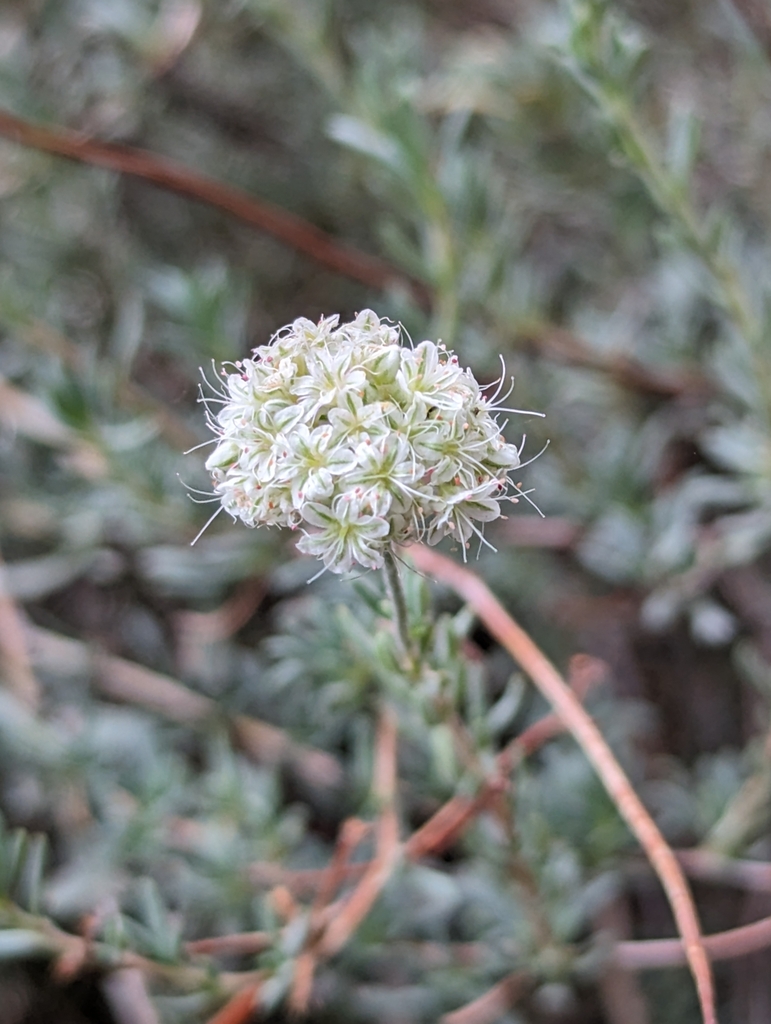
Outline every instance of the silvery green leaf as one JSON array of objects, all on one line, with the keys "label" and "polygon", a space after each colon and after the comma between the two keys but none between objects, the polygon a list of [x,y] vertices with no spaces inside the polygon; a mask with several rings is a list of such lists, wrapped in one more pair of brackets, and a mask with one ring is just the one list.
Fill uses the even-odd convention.
[{"label": "silvery green leaf", "polygon": [[527,685],[523,677],[518,673],[514,673],[510,677],[502,694],[489,710],[486,717],[486,724],[492,736],[498,736],[510,726],[522,706],[522,702],[527,692]]},{"label": "silvery green leaf", "polygon": [[160,429],[157,417],[145,416],[120,424],[107,424],[102,426],[101,433],[105,443],[110,451],[118,453],[129,451],[142,447],[147,444],[158,435]]},{"label": "silvery green leaf", "polygon": [[616,583],[628,582],[634,579],[643,568],[646,539],[643,523],[629,510],[617,504],[599,517],[579,543],[578,556],[583,564],[598,575]]},{"label": "silvery green leaf", "polygon": [[11,928],[9,929],[0,929],[0,960],[7,960],[24,959],[52,955],[55,950],[55,945],[41,934],[32,930]]},{"label": "silvery green leaf", "polygon": [[668,130],[669,134],[666,157],[668,169],[678,183],[685,186],[690,178],[698,152],[701,135],[701,121],[694,111],[693,107],[673,102],[671,107]]},{"label": "silvery green leaf", "polygon": [[707,598],[703,598],[690,605],[689,614],[691,632],[695,639],[705,645],[717,647],[726,645],[736,636],[739,626],[736,617],[716,601]]},{"label": "silvery green leaf", "polygon": [[708,454],[722,466],[731,470],[762,475],[771,478],[771,442],[759,423],[746,419],[724,426],[713,428],[704,432],[701,437],[701,442]]},{"label": "silvery green leaf", "polygon": [[327,126],[327,133],[330,138],[339,143],[373,158],[398,173],[402,172],[403,159],[398,145],[393,138],[358,118],[349,115],[337,114],[330,119]]},{"label": "silvery green leaf", "polygon": [[23,601],[38,600],[62,588],[86,572],[94,560],[95,554],[92,550],[47,555],[7,564],[2,569],[8,591],[16,598]]}]

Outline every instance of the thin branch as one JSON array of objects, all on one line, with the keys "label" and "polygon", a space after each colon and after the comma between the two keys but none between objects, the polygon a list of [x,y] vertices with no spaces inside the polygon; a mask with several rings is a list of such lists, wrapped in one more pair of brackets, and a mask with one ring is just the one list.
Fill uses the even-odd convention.
[{"label": "thin branch", "polygon": [[492,1024],[500,1019],[525,994],[532,984],[530,976],[523,972],[513,972],[477,998],[454,1011],[443,1015],[439,1020],[439,1024]]},{"label": "thin branch", "polygon": [[[406,286],[419,306],[429,309],[432,299],[430,287],[389,263],[340,241],[296,215],[257,198],[243,190],[189,170],[181,164],[137,147],[101,142],[79,132],[34,124],[0,109],[0,135],[22,145],[73,160],[139,178],[157,186],[220,209],[252,227],[265,232],[331,270],[381,292],[395,283]],[[705,392],[709,386],[703,378],[659,373],[627,356],[604,357],[594,352],[572,332],[555,325],[541,323],[520,326],[518,337],[532,343],[546,357],[608,374],[623,387],[663,397],[673,397],[687,391]],[[127,396],[138,399],[144,398],[129,381],[125,386]],[[165,424],[167,430],[174,429],[174,424]]]},{"label": "thin branch", "polygon": [[[363,839],[371,831],[372,825],[354,817],[344,822],[338,834],[335,849],[329,865],[323,870],[310,913],[307,926],[308,942],[295,959],[293,979],[288,1001],[288,1008],[292,1014],[304,1014],[309,1005],[314,977],[319,956],[318,939],[322,936],[328,920],[328,906],[342,884],[346,879],[349,857]],[[362,876],[370,867],[371,863],[362,872]]]},{"label": "thin branch", "polygon": [[[639,978],[633,973],[624,970],[611,958],[597,978],[598,993],[609,1024],[651,1024]],[[611,935],[616,942],[628,940],[632,933],[632,916],[626,895],[620,894],[604,905],[593,917],[593,924],[596,931]]]},{"label": "thin branch", "polygon": [[245,191],[191,171],[180,164],[139,148],[97,141],[81,133],[33,124],[6,111],[0,110],[0,135],[22,145],[145,180],[166,189],[213,206],[234,216],[244,223],[265,232],[331,270],[379,291],[394,283],[405,284],[422,306],[429,304],[425,285],[385,261],[340,242],[325,232],[292,213],[258,199]]},{"label": "thin branch", "polygon": [[[375,825],[375,856],[369,861],[357,885],[349,895],[331,906],[322,907],[318,894],[311,919],[314,930],[309,930],[309,943],[295,959],[293,981],[288,1003],[291,1014],[305,1014],[310,1000],[314,974],[319,961],[333,956],[342,949],[362,922],[391,876],[400,854],[399,829],[395,803],[397,783],[397,747],[398,729],[396,716],[390,708],[384,707],[381,712],[377,731],[373,772],[372,793],[380,808],[380,814]],[[360,825],[348,823],[341,836],[336,857],[329,870],[322,875],[322,900],[331,890],[330,874],[335,882],[343,872],[348,854],[363,835]]]},{"label": "thin branch", "polygon": [[[41,952],[46,953],[53,959],[55,975],[57,970],[56,965],[64,962],[65,968],[60,977],[68,981],[89,968],[107,965],[113,970],[140,970],[144,975],[170,983],[185,991],[195,991],[211,988],[213,978],[209,968],[194,965],[155,960],[129,950],[119,950],[106,943],[64,931],[47,917],[29,913],[6,898],[2,907],[2,928],[16,927],[36,933],[41,939]],[[228,996],[250,983],[258,984],[264,977],[263,972],[250,970],[242,972],[223,972],[218,974],[216,980],[220,990]]]},{"label": "thin branch", "polygon": [[253,931],[252,932],[236,933],[199,939],[186,942],[184,947],[187,954],[192,956],[199,955],[253,955],[263,952],[273,944],[274,938],[269,932]]},{"label": "thin branch", "polygon": [[685,876],[673,852],[635,791],[599,729],[557,671],[531,639],[511,617],[478,576],[447,558],[421,545],[411,548],[412,558],[419,570],[434,576],[451,587],[474,609],[489,631],[509,652],[528,674],[546,699],[550,702],[593,766],[615,805],[644,850],[661,881],[671,905],[678,929],[683,938],[688,962],[696,984],[705,1024],[716,1024],[714,985],[709,960],[706,953],[696,910]]},{"label": "thin branch", "polygon": [[101,988],[116,1024],[160,1024],[160,1017],[148,994],[143,972],[136,968],[124,968],[111,973],[102,981]]},{"label": "thin branch", "polygon": [[[683,965],[687,963],[687,954],[681,939],[660,939],[656,940],[626,941],[617,943],[613,948],[612,961],[619,966],[629,970],[639,970]],[[723,932],[703,937],[703,944],[711,960],[718,961],[739,958],[771,947],[771,917],[766,917],[756,922]]]},{"label": "thin branch", "polygon": [[318,951],[320,956],[329,957],[341,950],[367,914],[389,879],[401,853],[398,819],[396,811],[397,745],[397,721],[392,711],[387,708],[382,712],[378,730],[373,778],[373,795],[381,806],[375,834],[375,855],[365,871],[358,885],[329,921],[319,942]]},{"label": "thin branch", "polygon": [[357,818],[352,818],[345,821],[339,833],[331,861],[323,871],[312,909],[311,930],[316,921],[336,895],[340,887],[350,876],[348,871],[350,857],[356,848],[371,831],[372,827],[370,823]]},{"label": "thin branch", "polygon": [[[508,745],[498,756],[498,762],[501,768],[509,771],[522,758],[533,754],[549,741],[564,732],[567,727],[563,718],[556,711],[544,716],[529,726],[520,734],[512,739]],[[568,686],[579,701],[584,701],[590,692],[606,678],[608,671],[606,663],[600,659],[586,654],[576,654],[570,660],[568,675]]]},{"label": "thin branch", "polygon": [[[189,170],[181,164],[137,147],[101,142],[79,132],[34,124],[0,109],[0,135],[22,145],[73,160],[139,178],[157,186],[220,209],[252,227],[265,232],[331,270],[381,292],[396,282],[406,287],[422,308],[430,307],[432,299],[430,287],[389,263],[340,241],[296,215],[257,198],[243,190]],[[521,339],[532,343],[544,356],[573,365],[597,370],[610,376],[623,387],[663,397],[677,396],[685,392],[707,393],[709,385],[704,378],[694,375],[680,376],[658,372],[627,356],[619,355],[608,358],[593,351],[570,330],[547,323],[521,324],[517,332]],[[750,5],[755,0],[733,0],[738,4]]]},{"label": "thin branch", "polygon": [[37,710],[40,702],[40,686],[32,668],[30,657],[24,630],[24,620],[7,586],[4,560],[0,552],[0,666],[4,671],[5,680],[17,699],[33,712]]},{"label": "thin branch", "polygon": [[674,398],[686,393],[705,396],[711,394],[714,388],[706,377],[692,372],[687,374],[667,373],[652,369],[630,356],[620,353],[609,355],[592,350],[583,340],[568,329],[546,322],[518,325],[516,330],[517,338],[530,344],[540,354],[555,361],[579,368],[598,371],[610,377],[619,385],[627,389],[662,398]]},{"label": "thin branch", "polygon": [[[506,777],[522,758],[533,754],[546,742],[565,731],[565,725],[556,713],[550,713],[532,724],[510,742],[496,757],[496,769],[487,777],[474,798],[456,794],[439,807],[404,843],[403,852],[406,860],[417,861],[427,856],[439,854],[459,838],[468,825],[496,799],[506,784]],[[260,862],[250,865],[249,877],[253,884],[263,887],[284,885],[297,895],[309,895],[329,884],[331,865],[325,868],[292,870],[273,863]],[[572,689],[583,700],[591,688],[599,683],[607,667],[598,659],[583,654],[572,657],[569,679]],[[358,879],[368,868],[371,862],[343,863],[334,865],[335,885]]]},{"label": "thin branch", "polygon": [[173,617],[175,640],[175,669],[181,676],[195,676],[210,646],[233,636],[249,622],[264,598],[266,590],[264,582],[259,579],[248,579],[235,589],[234,593],[219,607],[209,612],[186,610],[176,612]]},{"label": "thin branch", "polygon": [[208,1019],[207,1024],[245,1024],[254,1019],[253,1015],[257,1006],[261,986],[258,982],[248,984],[235,993],[229,1001],[212,1017]]},{"label": "thin branch", "polygon": [[771,892],[771,863],[746,859],[735,859],[706,849],[675,850],[677,857],[688,875],[696,880],[730,885],[756,892]]},{"label": "thin branch", "polygon": [[491,796],[489,783],[485,783],[474,798],[456,795],[439,807],[437,811],[412,834],[405,844],[404,850],[406,858],[415,861],[431,854],[439,854],[459,838],[463,832],[482,810],[489,806]]}]

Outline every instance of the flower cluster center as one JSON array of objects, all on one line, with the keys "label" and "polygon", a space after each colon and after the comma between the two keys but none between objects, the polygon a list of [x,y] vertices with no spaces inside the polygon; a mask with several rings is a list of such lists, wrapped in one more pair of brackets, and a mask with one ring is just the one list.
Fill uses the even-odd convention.
[{"label": "flower cluster center", "polygon": [[[298,549],[321,558],[326,569],[346,573],[355,565],[380,569],[387,549],[424,539],[432,545],[448,534],[467,547],[473,534],[483,539],[483,524],[501,515],[501,502],[522,493],[509,474],[520,465],[519,448],[503,440],[495,403],[443,345],[425,340],[413,348],[402,345],[399,329],[366,310],[349,323],[340,324],[337,316],[318,322],[298,318],[248,358],[223,368],[223,385],[214,398],[203,397],[218,442],[206,464],[224,509],[250,526],[273,525],[303,530]],[[220,402],[221,408],[213,415],[209,402]]]}]

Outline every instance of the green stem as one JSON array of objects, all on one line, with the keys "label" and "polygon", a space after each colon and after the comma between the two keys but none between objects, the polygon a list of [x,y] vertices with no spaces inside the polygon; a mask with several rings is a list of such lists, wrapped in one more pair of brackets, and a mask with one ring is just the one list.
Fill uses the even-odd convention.
[{"label": "green stem", "polygon": [[391,602],[396,623],[398,636],[402,654],[412,661],[413,655],[413,647],[410,635],[407,608],[397,563],[393,553],[389,548],[384,555],[385,582],[387,594]]},{"label": "green stem", "polygon": [[748,348],[764,403],[763,413],[771,422],[771,376],[763,324],[754,310],[752,301],[735,266],[720,251],[710,238],[703,224],[704,219],[694,208],[682,186],[671,178],[649,141],[627,101],[616,96],[609,96],[600,87],[593,94],[614,125],[624,145],[628,159],[658,206],[678,227],[685,243],[700,259],[715,282],[718,301]]}]

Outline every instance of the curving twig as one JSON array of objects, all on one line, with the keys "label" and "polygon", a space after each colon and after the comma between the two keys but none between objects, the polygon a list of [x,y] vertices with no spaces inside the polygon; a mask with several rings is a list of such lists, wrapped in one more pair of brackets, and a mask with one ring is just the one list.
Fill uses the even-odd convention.
[{"label": "curving twig", "polygon": [[623,388],[659,398],[676,398],[684,394],[696,394],[704,397],[710,395],[714,389],[707,377],[692,371],[684,373],[664,372],[657,370],[622,352],[607,354],[593,350],[588,344],[570,330],[552,323],[534,321],[519,324],[515,329],[517,339],[521,342],[528,343],[540,354],[565,365],[602,372]]},{"label": "curving twig", "polygon": [[117,1024],[160,1024],[160,1017],[148,994],[145,977],[139,968],[121,968],[109,974],[102,983],[101,989]]},{"label": "curving twig", "polygon": [[677,857],[689,877],[702,881],[733,886],[755,892],[771,892],[771,863],[746,859],[728,857],[702,847],[700,848],[675,851]]},{"label": "curving twig", "polygon": [[247,1024],[254,1019],[254,1013],[257,1008],[261,985],[258,981],[247,984],[235,993],[227,1003],[212,1017],[208,1019],[207,1024]]},{"label": "curving twig", "polygon": [[[639,970],[683,965],[687,963],[687,954],[681,939],[659,939],[618,942],[613,948],[611,958],[613,963],[628,970]],[[750,924],[703,937],[703,944],[711,961],[736,959],[771,947],[771,917],[766,917]]]},{"label": "curving twig", "polygon": [[[80,132],[32,123],[7,111],[0,110],[0,135],[22,145],[73,160],[136,177],[176,193],[220,209],[252,227],[265,232],[331,270],[380,292],[396,282],[406,288],[420,307],[430,309],[433,296],[430,286],[387,261],[341,241],[295,214],[260,199],[243,190],[189,170],[177,162],[138,147],[102,142]],[[518,324],[516,335],[519,342],[530,343],[546,358],[606,373],[624,388],[665,398],[675,397],[685,392],[707,393],[710,387],[705,378],[693,374],[682,376],[662,374],[623,354],[607,358],[595,352],[568,329],[547,323]],[[755,0],[740,0],[746,4]]]},{"label": "curving twig", "polygon": [[0,135],[20,144],[70,159],[136,177],[182,195],[204,202],[234,216],[243,222],[268,233],[295,250],[303,253],[327,268],[379,291],[396,282],[406,285],[421,306],[428,305],[428,292],[425,285],[383,260],[336,240],[326,232],[288,211],[259,199],[243,190],[189,170],[181,164],[137,147],[101,142],[79,132],[34,124],[0,109]]},{"label": "curving twig", "polygon": [[527,973],[518,971],[507,976],[478,997],[461,1007],[442,1016],[438,1024],[494,1024],[523,996],[532,985],[532,979]]},{"label": "curving twig", "polygon": [[318,944],[319,956],[327,958],[339,952],[359,926],[388,881],[400,857],[399,826],[396,806],[397,784],[397,720],[393,712],[387,707],[382,710],[377,732],[372,791],[380,806],[380,814],[375,827],[375,856],[368,864],[357,886],[328,921]]},{"label": "curving twig", "polygon": [[32,712],[36,711],[41,700],[40,686],[32,668],[31,660],[24,631],[24,621],[6,583],[5,564],[0,551],[0,675],[4,675],[8,686],[18,699]]},{"label": "curving twig", "polygon": [[409,550],[412,559],[419,570],[435,577],[451,587],[474,609],[489,631],[509,652],[527,673],[544,696],[551,704],[590,761],[618,810],[641,845],[661,881],[669,900],[698,992],[704,1024],[717,1024],[713,978],[695,906],[684,873],[673,852],[635,791],[599,729],[556,669],[525,632],[510,616],[489,589],[477,575],[446,557],[421,545],[416,545]]},{"label": "curving twig", "polygon": [[389,880],[400,858],[399,825],[396,807],[397,783],[397,751],[398,725],[396,715],[388,706],[381,708],[376,737],[372,787],[372,793],[379,806],[380,814],[374,826],[375,856],[365,865],[356,887],[334,905],[327,902],[345,876],[348,856],[369,829],[366,823],[351,818],[343,827],[337,849],[329,868],[322,872],[319,886],[311,913],[308,943],[295,959],[293,981],[288,1003],[291,1014],[305,1014],[310,1000],[314,974],[319,961],[332,957],[343,948],[366,916]]}]

